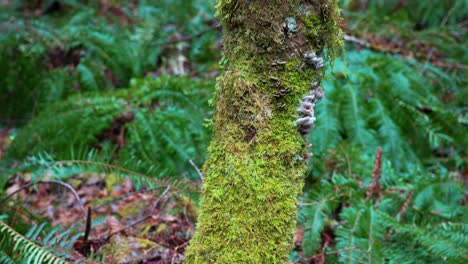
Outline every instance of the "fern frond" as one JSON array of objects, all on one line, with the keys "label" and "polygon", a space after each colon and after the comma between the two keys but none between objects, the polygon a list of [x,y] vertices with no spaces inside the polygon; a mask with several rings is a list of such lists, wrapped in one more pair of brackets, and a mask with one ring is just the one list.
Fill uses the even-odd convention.
[{"label": "fern frond", "polygon": [[4,223],[0,221],[0,234],[2,235],[0,241],[0,248],[4,256],[0,256],[0,257],[7,260],[24,261],[27,263],[45,263],[64,264],[68,263],[68,262],[53,254],[46,249],[34,243],[23,236]]},{"label": "fern frond", "polygon": [[334,95],[333,86],[329,85],[329,82],[325,82],[325,87],[327,87],[327,94],[317,106],[316,111],[317,117],[316,126],[313,131],[311,135],[311,141],[314,145],[314,151],[321,153],[325,152],[325,148],[332,148],[337,145],[341,138],[339,133],[340,127],[340,123],[338,119],[338,106],[334,103],[335,99],[330,97]]},{"label": "fern frond", "polygon": [[[325,100],[317,105],[317,113],[318,121],[311,140],[318,155],[323,154],[325,150],[336,147],[340,141],[356,144],[364,149],[375,150],[380,145],[397,169],[406,169],[416,164],[423,164],[432,155],[435,150],[449,147],[466,141],[466,137],[459,132],[463,130],[463,125],[457,117],[457,113],[443,103],[437,96],[440,89],[431,78],[448,79],[447,75],[428,63],[422,64],[412,60],[407,61],[397,56],[386,55],[365,50],[361,51],[351,51],[346,54],[346,58],[339,59],[335,62],[334,73],[335,77],[333,81],[325,81],[324,86],[326,93]],[[458,84],[452,83],[454,91],[458,92]],[[428,77],[422,75],[423,70]]]}]

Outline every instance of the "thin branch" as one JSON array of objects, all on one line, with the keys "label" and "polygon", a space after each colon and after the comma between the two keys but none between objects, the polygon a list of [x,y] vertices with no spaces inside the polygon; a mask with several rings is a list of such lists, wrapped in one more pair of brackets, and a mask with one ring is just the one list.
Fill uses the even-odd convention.
[{"label": "thin branch", "polygon": [[178,38],[171,39],[167,41],[159,42],[151,44],[151,46],[163,46],[175,44],[182,42],[187,42],[192,40],[193,39],[198,38],[211,31],[217,29],[221,29],[221,26],[217,24],[214,24],[209,26],[206,29],[192,35]]},{"label": "thin branch", "polygon": [[88,207],[86,222],[86,226],[83,240],[85,244],[88,240],[88,238],[91,230],[92,218],[92,212],[91,207]]},{"label": "thin branch", "polygon": [[340,195],[336,195],[329,198],[325,197],[325,198],[319,201],[315,202],[308,203],[300,202],[302,201],[297,202],[297,206],[301,207],[310,206],[314,206],[318,204],[324,203],[325,202],[329,202],[337,199],[344,196],[347,196],[347,194],[338,194]]},{"label": "thin branch", "polygon": [[170,189],[170,185],[168,185],[164,191],[158,198],[155,202],[152,209],[151,208],[151,213],[140,219],[121,228],[113,232],[105,237],[105,239],[106,241],[113,236],[121,232],[138,224],[145,221],[151,217],[153,216],[153,212],[156,208],[160,201],[167,193]]},{"label": "thin branch", "polygon": [[84,216],[86,216],[87,212],[83,204],[80,199],[78,194],[74,188],[70,185],[64,182],[56,180],[42,180],[35,182],[31,182],[22,186],[21,187],[5,197],[1,200],[0,201],[0,205],[17,193],[36,184],[56,184],[66,188],[67,189],[72,193],[74,197],[81,209]]},{"label": "thin branch", "polygon": [[189,162],[193,167],[196,171],[198,173],[199,177],[203,183],[204,177],[201,171],[200,170],[192,160],[189,160]]},{"label": "thin branch", "polygon": [[159,189],[165,187],[163,186],[159,186],[151,189],[146,190],[134,191],[123,194],[120,195],[109,200],[107,200],[100,204],[93,207],[95,211],[96,210],[107,205],[112,204],[120,200],[122,200],[131,196],[134,195],[154,192]]},{"label": "thin branch", "polygon": [[180,245],[175,247],[173,250],[173,256],[171,262],[171,264],[177,263],[176,262],[176,257],[179,256],[180,253],[178,253],[178,249],[184,247],[185,247],[190,243],[190,239],[189,241],[187,241]]},{"label": "thin branch", "polygon": [[[424,50],[412,53],[411,49],[406,46],[408,46],[407,42],[403,47],[399,48],[386,47],[378,44],[379,43],[371,42],[366,40],[349,34],[344,34],[343,39],[347,42],[355,44],[377,52],[391,54],[397,54],[405,56],[414,56],[419,59],[425,59],[426,63],[429,62],[436,66],[443,68],[467,70],[468,66],[461,63],[452,63],[440,61],[438,56],[436,56],[437,49],[433,48],[430,49],[429,52],[424,51]],[[408,53],[407,51],[411,51]]]},{"label": "thin branch", "polygon": [[357,37],[351,35],[345,34],[343,37],[345,41],[363,46],[367,48],[371,48],[371,44],[365,40],[357,38]]}]

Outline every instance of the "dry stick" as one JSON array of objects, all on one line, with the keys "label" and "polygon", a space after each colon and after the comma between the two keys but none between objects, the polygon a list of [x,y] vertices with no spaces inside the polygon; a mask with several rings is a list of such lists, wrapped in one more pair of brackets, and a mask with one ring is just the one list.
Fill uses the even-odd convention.
[{"label": "dry stick", "polygon": [[[368,40],[361,39],[353,35],[345,34],[343,38],[346,42],[353,43],[358,45],[372,50],[378,52],[383,53],[398,54],[405,55],[405,53],[399,50],[388,50],[383,47],[379,46],[367,41]],[[444,68],[453,68],[465,70],[468,69],[468,66],[461,63],[446,63],[439,61],[434,60],[430,60],[432,56],[433,51],[431,51],[429,55],[425,54],[415,54],[417,58],[429,60],[433,65]]]},{"label": "dry stick", "polygon": [[146,190],[136,191],[129,192],[113,198],[104,202],[103,203],[93,207],[94,210],[96,210],[100,208],[109,204],[114,203],[119,200],[122,200],[129,197],[133,195],[144,193],[148,193],[153,192],[159,189],[165,187],[163,186],[159,186],[154,188]]},{"label": "dry stick", "polygon": [[[134,171],[117,166],[101,162],[94,161],[76,160],[63,160],[61,161],[57,161],[48,167],[46,169],[40,176],[39,178],[40,178],[44,177],[47,173],[53,169],[53,168],[65,165],[72,164],[91,165],[103,167],[107,169],[119,171],[125,173],[131,174],[145,178],[148,177],[147,175]],[[4,201],[0,201],[0,205],[2,202]],[[99,208],[100,206],[96,207]]]},{"label": "dry stick", "polygon": [[166,41],[159,42],[151,44],[151,46],[162,46],[180,43],[181,42],[185,42],[190,41],[193,39],[198,38],[211,31],[216,29],[220,29],[222,27],[221,26],[217,24],[213,24],[206,29],[194,34],[195,35],[186,36],[179,38],[174,39]]},{"label": "dry stick", "polygon": [[158,198],[155,203],[152,209],[151,208],[151,213],[144,217],[138,220],[119,229],[113,232],[105,237],[105,240],[107,240],[116,234],[117,234],[123,231],[140,223],[143,222],[149,218],[153,215],[152,213],[156,208],[163,196],[164,197],[166,195],[170,188],[170,185],[168,185],[164,191]]},{"label": "dry stick", "polygon": [[200,170],[192,160],[189,160],[189,162],[194,168],[198,174],[202,182],[203,182],[204,177],[201,171]]},{"label": "dry stick", "polygon": [[83,215],[87,216],[87,212],[79,197],[79,196],[75,189],[70,185],[64,182],[56,180],[41,180],[36,182],[32,182],[22,186],[18,189],[1,200],[0,199],[0,204],[1,204],[10,198],[17,193],[36,184],[56,184],[64,187],[68,189],[73,195],[75,199],[78,203],[82,211]]},{"label": "dry stick", "polygon": [[83,241],[86,243],[88,240],[89,234],[91,230],[92,216],[92,212],[91,207],[88,207],[87,217],[86,222],[86,226]]},{"label": "dry stick", "polygon": [[348,42],[357,44],[364,47],[369,48],[371,47],[371,44],[365,40],[357,38],[357,37],[351,35],[345,34],[343,38],[344,38],[344,40]]},{"label": "dry stick", "polygon": [[308,206],[312,206],[326,202],[329,202],[341,197],[346,196],[348,195],[346,194],[338,194],[340,195],[336,195],[329,198],[325,198],[321,200],[316,202],[306,203],[301,202],[297,202],[297,205],[300,207]]},{"label": "dry stick", "polygon": [[178,250],[179,248],[187,246],[190,242],[190,241],[191,240],[187,241],[180,245],[175,247],[173,250],[173,256],[171,260],[171,264],[174,264],[176,260],[176,257],[181,253],[178,253]]}]

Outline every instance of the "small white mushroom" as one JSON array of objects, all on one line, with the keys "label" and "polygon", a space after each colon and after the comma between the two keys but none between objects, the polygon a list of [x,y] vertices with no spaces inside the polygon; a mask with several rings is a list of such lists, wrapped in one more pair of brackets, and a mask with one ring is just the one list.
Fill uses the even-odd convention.
[{"label": "small white mushroom", "polygon": [[305,102],[303,101],[300,106],[300,108],[309,109],[313,109],[314,105],[314,104],[309,102]]},{"label": "small white mushroom", "polygon": [[323,67],[324,65],[324,61],[322,57],[316,55],[315,52],[307,52],[303,54],[304,61],[315,69],[319,69]]},{"label": "small white mushroom", "polygon": [[307,116],[306,117],[302,117],[296,120],[295,122],[297,126],[311,126],[313,125],[315,121],[315,117],[311,117]]},{"label": "small white mushroom", "polygon": [[323,89],[319,86],[315,89],[315,96],[317,100],[321,100],[323,98],[324,94],[324,93]]},{"label": "small white mushroom", "polygon": [[314,116],[314,112],[313,108],[311,109],[299,108],[297,112],[302,116],[307,116],[312,117]]}]

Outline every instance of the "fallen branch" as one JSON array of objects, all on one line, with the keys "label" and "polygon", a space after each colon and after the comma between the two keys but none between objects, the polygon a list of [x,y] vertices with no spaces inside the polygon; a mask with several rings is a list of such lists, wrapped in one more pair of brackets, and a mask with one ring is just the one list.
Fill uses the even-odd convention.
[{"label": "fallen branch", "polygon": [[136,191],[129,192],[124,194],[122,194],[109,200],[107,200],[102,203],[98,205],[93,207],[94,210],[96,210],[102,207],[107,205],[112,204],[120,200],[122,200],[137,194],[149,193],[154,192],[159,189],[165,187],[163,186],[159,186],[151,189]]},{"label": "fallen branch", "polygon": [[64,182],[56,180],[39,180],[41,181],[31,182],[22,186],[10,194],[5,197],[1,200],[0,201],[0,205],[6,201],[17,193],[34,185],[35,184],[56,184],[66,188],[67,189],[72,193],[74,197],[82,211],[83,215],[85,216],[87,215],[87,211],[84,206],[80,199],[78,194],[74,188],[70,185]]},{"label": "fallen branch", "polygon": [[[140,219],[121,228],[111,233],[104,238],[106,241],[112,237],[113,236],[123,231],[140,223],[145,221],[151,217],[153,216],[153,212],[156,208],[160,201],[167,193],[170,189],[170,185],[168,185],[164,191],[158,198],[154,204],[152,210],[151,208],[151,213]],[[98,240],[100,239],[102,238],[98,238]]]},{"label": "fallen branch", "polygon": [[192,35],[180,37],[174,37],[167,41],[164,41],[151,44],[151,46],[163,46],[176,44],[182,42],[188,42],[194,39],[198,38],[211,31],[217,29],[221,29],[221,26],[217,23],[209,26],[205,29]]},{"label": "fallen branch", "polygon": [[395,47],[390,45],[386,46],[378,43],[375,41],[369,41],[350,34],[346,34],[342,37],[346,42],[358,45],[365,48],[381,53],[396,54],[409,57],[414,57],[418,59],[423,59],[427,62],[431,62],[435,66],[443,68],[451,68],[464,70],[468,69],[468,66],[461,63],[456,63],[442,62],[440,59],[444,56],[438,53],[436,49],[433,47],[429,49],[415,50],[410,48],[408,43],[404,42],[399,46]]}]

